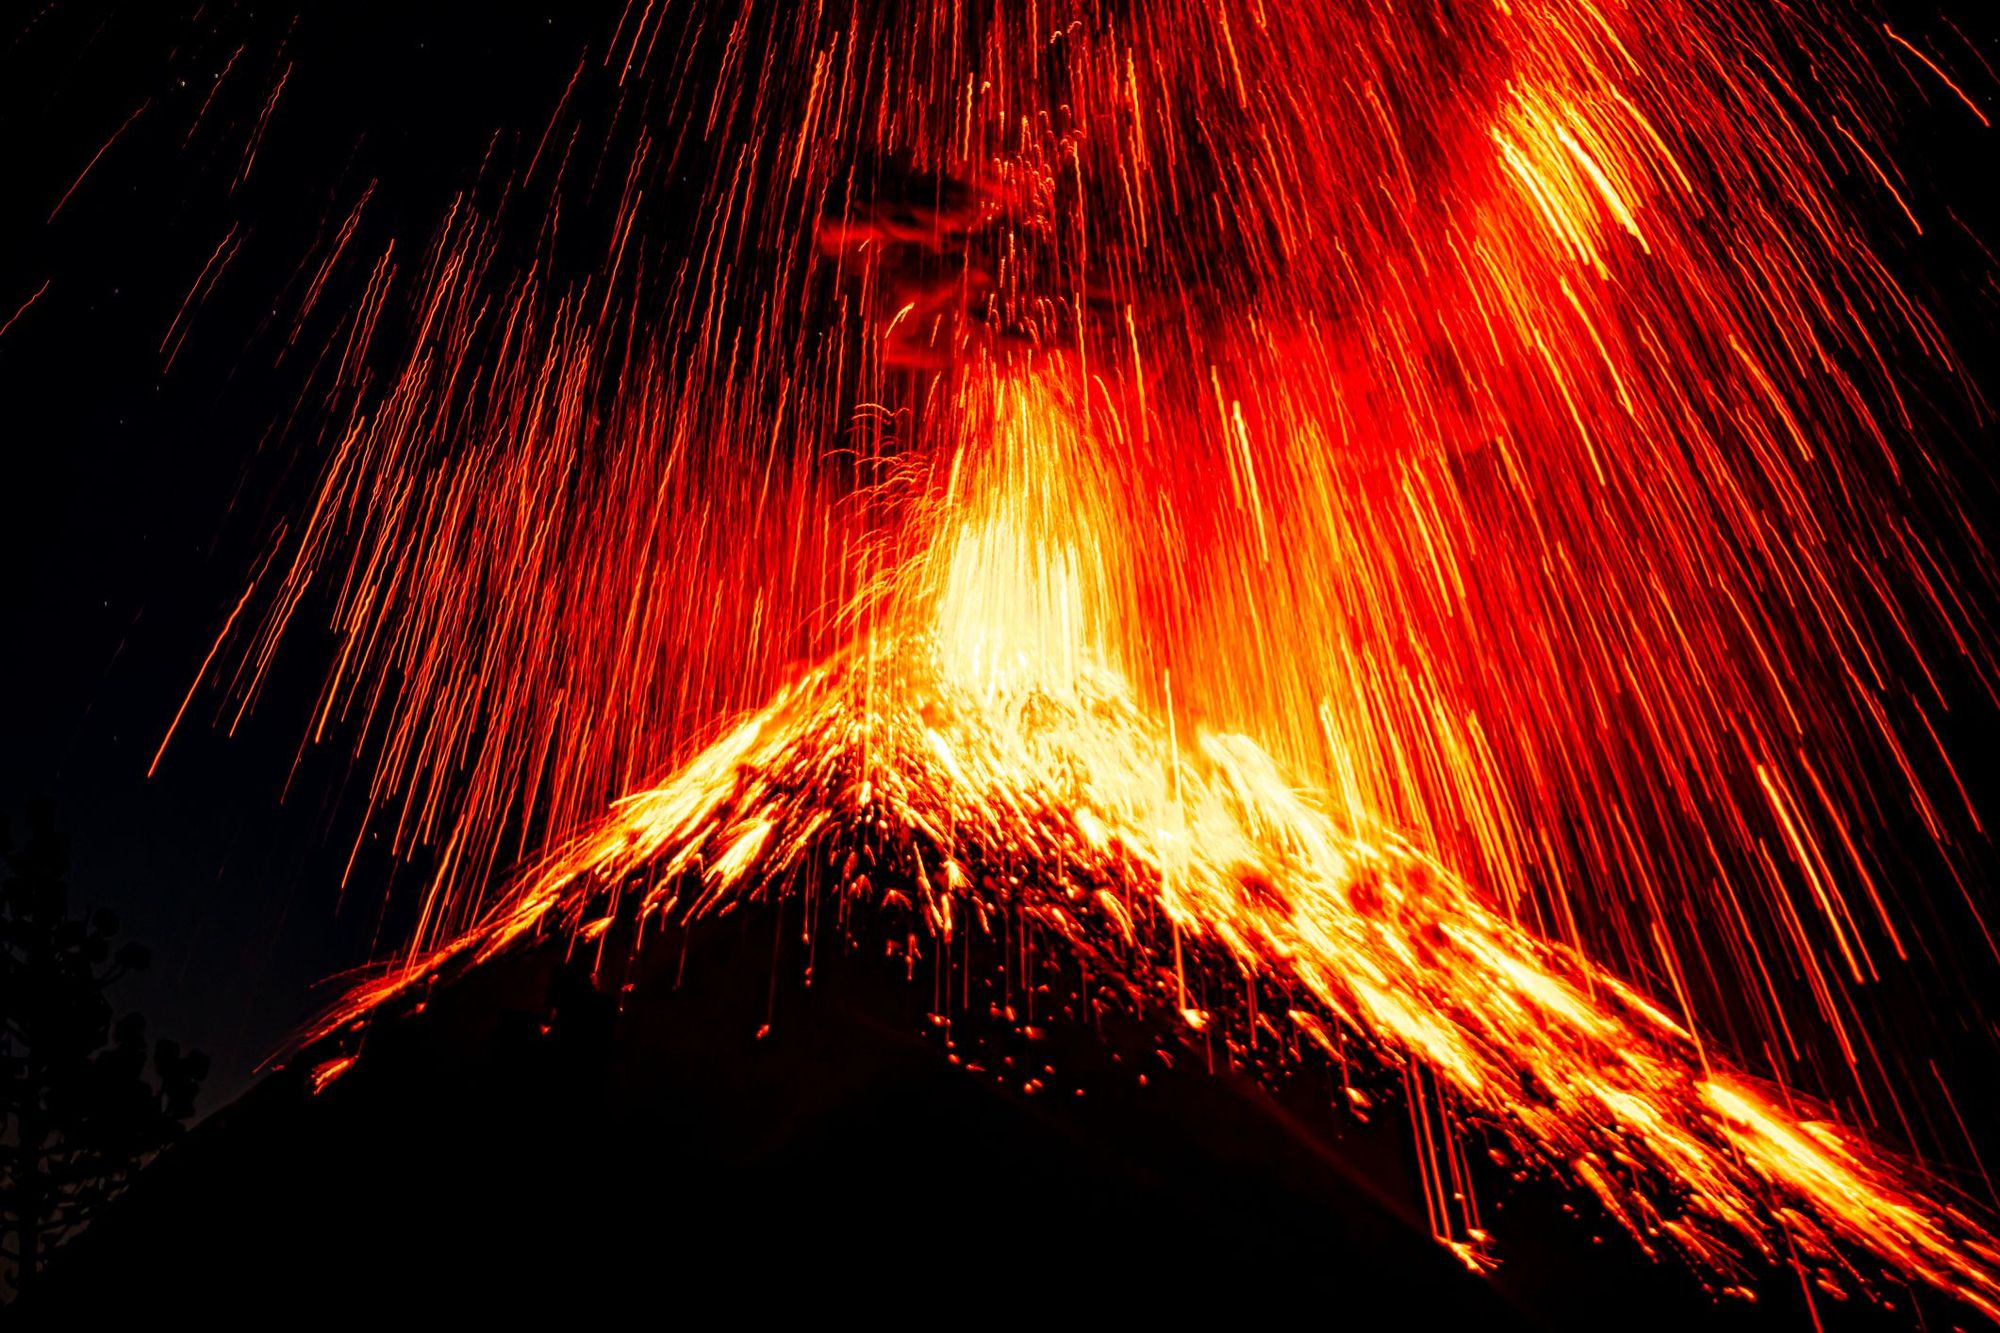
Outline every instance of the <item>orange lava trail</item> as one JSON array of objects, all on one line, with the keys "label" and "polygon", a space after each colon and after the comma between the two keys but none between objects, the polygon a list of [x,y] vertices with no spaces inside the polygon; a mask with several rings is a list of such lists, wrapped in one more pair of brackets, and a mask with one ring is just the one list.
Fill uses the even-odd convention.
[{"label": "orange lava trail", "polygon": [[[1929,1073],[1871,1012],[1871,987],[1930,956],[1938,917],[1910,886],[1891,824],[1920,826],[1944,858],[1976,823],[1943,745],[1939,647],[1991,691],[1990,564],[1929,449],[1934,401],[1970,391],[1934,323],[1874,249],[1886,229],[1919,236],[1925,203],[1896,167],[1879,67],[1916,55],[1981,117],[1976,98],[1907,36],[1842,9],[1726,0],[998,0],[632,5],[511,160],[503,146],[427,247],[364,254],[351,219],[321,266],[360,265],[362,291],[314,381],[326,463],[314,504],[226,637],[227,709],[248,708],[291,625],[328,609],[341,641],[310,735],[348,734],[373,766],[368,827],[436,867],[402,957],[338,1009],[327,1030],[543,927],[581,928],[632,877],[657,886],[635,911],[701,912],[827,880],[856,900],[913,892],[940,937],[1016,909],[1171,1011],[1183,945],[1296,993],[1294,1040],[1344,1030],[1406,1060],[1601,1201],[1635,1236],[1730,1271],[1740,1250],[1801,1255],[1827,1285],[1866,1285],[1865,1261],[1996,1311],[1995,1248],[1982,1226],[1853,1133],[1785,1108],[1720,1053],[1760,1052],[1770,1075],[1887,1122]],[[1483,1251],[1470,1217],[1440,1229],[1472,1261]]]}]

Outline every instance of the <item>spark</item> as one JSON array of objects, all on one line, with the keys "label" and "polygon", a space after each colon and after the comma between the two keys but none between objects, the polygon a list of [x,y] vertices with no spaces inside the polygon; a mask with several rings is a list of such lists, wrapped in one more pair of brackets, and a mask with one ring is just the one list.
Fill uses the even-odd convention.
[{"label": "spark", "polygon": [[51,224],[63,210],[86,179],[115,144],[151,105],[151,100],[147,99],[141,103],[99,148],[59,198],[45,221]]},{"label": "spark", "polygon": [[[1789,1248],[1813,1256],[1822,1285],[1868,1284],[1854,1251],[2000,1318],[2000,1245],[1963,1209],[1935,1200],[1905,1167],[1700,1052],[1693,1032],[1577,951],[1536,939],[1465,882],[1377,822],[1344,818],[1247,736],[1202,730],[1183,747],[1140,703],[1102,647],[1102,582],[1079,555],[1092,541],[1088,503],[1022,504],[1021,488],[1048,486],[1032,435],[1078,446],[1043,384],[1030,380],[998,391],[1009,402],[980,428],[1011,460],[987,482],[999,490],[956,497],[938,523],[929,617],[910,614],[911,638],[869,641],[811,672],[662,785],[624,798],[599,824],[530,866],[504,908],[479,927],[349,998],[325,1019],[325,1035],[356,1027],[382,1006],[546,930],[594,939],[605,931],[604,897],[623,884],[649,884],[631,913],[696,923],[744,904],[826,890],[851,907],[884,907],[895,885],[913,885],[919,919],[940,946],[974,922],[1029,921],[1100,975],[1123,978],[1129,1001],[1207,1031],[1217,1015],[1185,1003],[1186,950],[1301,1002],[1290,1020],[1327,1051],[1336,1024],[1392,1063],[1415,1060],[1506,1136],[1523,1159],[1580,1180],[1640,1241],[1721,1266],[1731,1244],[1772,1259]],[[1436,1208],[1437,1236],[1477,1272],[1491,1264],[1476,1220]]]},{"label": "spark", "polygon": [[0,322],[0,339],[4,337],[15,325],[47,292],[53,284],[53,279],[48,279],[17,308],[4,322]]},{"label": "spark", "polygon": [[[937,939],[1016,911],[1154,1013],[1212,1029],[1233,1019],[1186,993],[1189,968],[1224,967],[1283,992],[1292,1027],[1319,1048],[1345,1034],[1407,1068],[1422,1134],[1424,1085],[1503,1130],[1522,1155],[1588,1190],[1641,1241],[1734,1274],[1744,1255],[1803,1255],[1826,1285],[1869,1286],[1852,1255],[1995,1312],[1996,1251],[1984,1226],[1795,1089],[1871,1108],[1908,1090],[1910,1065],[1872,1017],[1866,988],[1923,952],[1883,813],[1906,809],[1945,850],[1973,814],[1939,737],[1945,694],[1918,644],[1949,641],[1990,692],[1990,632],[1980,539],[1962,516],[1918,532],[1912,504],[1936,474],[1920,404],[1963,376],[1934,323],[1869,244],[1884,218],[1923,231],[1855,25],[1819,8],[1715,0],[1219,0],[749,3],[732,9],[633,3],[540,125],[453,205],[427,248],[361,239],[357,201],[297,317],[350,265],[360,287],[298,415],[322,430],[320,488],[228,640],[224,716],[249,708],[296,621],[325,616],[341,639],[306,742],[344,730],[372,766],[363,832],[435,858],[419,924],[392,966],[348,995],[321,1031],[337,1037],[435,979],[552,928],[597,933],[626,880],[652,885],[618,911],[697,918],[826,883],[855,902],[908,898]],[[1435,1189],[1439,1239],[1483,1265],[1486,1232]],[[1730,1060],[1762,1051],[1779,1095]]]}]

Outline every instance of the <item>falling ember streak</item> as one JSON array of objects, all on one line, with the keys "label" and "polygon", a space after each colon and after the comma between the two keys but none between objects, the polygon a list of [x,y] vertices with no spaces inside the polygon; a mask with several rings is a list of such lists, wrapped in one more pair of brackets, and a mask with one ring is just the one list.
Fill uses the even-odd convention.
[{"label": "falling ember streak", "polygon": [[217,654],[220,644],[226,640],[236,620],[241,614],[255,590],[255,583],[247,587],[228,617],[218,639],[197,671],[188,691],[184,696],[149,763],[146,774],[149,779],[157,774],[161,761]]},{"label": "falling ember streak", "polygon": [[17,309],[5,321],[0,323],[0,338],[4,338],[7,333],[11,331],[16,324],[47,292],[53,283],[53,279],[47,280]]},{"label": "falling ember streak", "polygon": [[149,99],[140,104],[100,147],[59,198],[45,221],[52,223],[67,205],[86,179],[125,132],[152,105]]},{"label": "falling ember streak", "polygon": [[[1330,1052],[1329,1022],[1396,1059],[1414,1057],[1537,1163],[1570,1170],[1650,1250],[1665,1235],[1689,1255],[1720,1263],[1731,1239],[1771,1259],[1790,1249],[1837,1269],[1847,1246],[2000,1318],[2000,1245],[1967,1212],[1933,1201],[1902,1168],[1838,1126],[1801,1117],[1738,1073],[1709,1063],[1691,1031],[1579,953],[1538,940],[1389,830],[1339,818],[1248,737],[1204,732],[1183,749],[1093,648],[1098,621],[1076,554],[1088,528],[1063,541],[1016,526],[1023,513],[1039,524],[1080,507],[1026,510],[1004,495],[938,545],[948,553],[936,612],[909,640],[871,642],[808,675],[661,786],[622,799],[598,826],[530,866],[509,902],[475,930],[350,997],[325,1019],[322,1035],[346,1029],[411,990],[553,925],[589,939],[606,927],[596,908],[611,885],[650,881],[636,919],[677,912],[694,922],[746,901],[780,899],[817,874],[859,900],[884,880],[921,885],[928,930],[948,942],[957,922],[1017,915],[1200,1031],[1210,1016],[1185,1006],[1183,943],[1312,998],[1291,1019]],[[1456,1236],[1433,1201],[1438,1236],[1477,1271],[1488,1263],[1476,1228]],[[677,887],[692,876],[700,892],[682,909]]]},{"label": "falling ember streak", "polygon": [[1991,127],[1990,119],[1969,94],[1940,67],[1937,62],[1913,45],[1884,22],[1882,29],[1885,35],[1915,58],[1954,94],[1979,121],[1983,127]]},{"label": "falling ember streak", "polygon": [[[461,197],[428,249],[368,248],[352,215],[309,288],[310,308],[347,263],[366,281],[323,361],[325,469],[312,509],[218,640],[239,646],[233,707],[248,707],[291,623],[329,603],[342,645],[310,724],[315,740],[347,726],[375,767],[367,796],[398,853],[437,848],[437,870],[402,961],[339,1005],[323,1034],[549,927],[607,939],[611,913],[696,919],[828,879],[853,899],[907,899],[942,940],[1016,912],[1155,1012],[1214,1030],[1192,975],[1221,966],[1285,993],[1292,1027],[1332,1055],[1350,1039],[1407,1068],[1440,1239],[1485,1263],[1477,1220],[1447,1215],[1461,1109],[1590,1192],[1641,1241],[1734,1272],[1741,1252],[1797,1262],[1825,1286],[1868,1285],[1849,1255],[2000,1312],[1989,1233],[1862,1139],[1768,1095],[1722,1052],[1755,1050],[1863,1102],[1899,1083],[1871,1031],[1865,988],[1922,949],[1870,830],[1899,808],[1950,840],[1931,788],[1958,785],[1935,723],[1943,699],[1917,646],[1942,631],[1990,686],[1984,602],[1913,529],[1907,500],[1928,475],[1906,363],[1958,374],[1935,327],[1871,251],[1859,206],[1922,232],[1855,36],[1821,14],[1721,0],[1071,1],[967,7],[887,0],[792,6],[753,0],[731,9],[632,3],[495,199]],[[581,226],[591,276],[566,286],[554,257]],[[598,152],[578,147],[596,101],[617,106]],[[1675,1019],[1619,977],[1655,977]],[[535,237],[535,259],[510,268],[512,232]],[[532,838],[550,848],[493,889]]]}]

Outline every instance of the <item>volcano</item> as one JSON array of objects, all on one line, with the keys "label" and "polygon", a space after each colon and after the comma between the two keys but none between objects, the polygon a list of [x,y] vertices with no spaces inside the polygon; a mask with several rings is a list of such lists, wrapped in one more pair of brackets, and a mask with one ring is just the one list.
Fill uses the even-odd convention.
[{"label": "volcano", "polygon": [[[947,1035],[931,1021],[931,989],[875,930],[809,949],[780,908],[765,906],[685,930],[662,930],[598,985],[567,939],[529,943],[440,986],[418,1010],[376,1024],[355,1067],[317,1092],[310,1058],[272,1074],[145,1172],[124,1201],[70,1246],[40,1292],[40,1311],[87,1319],[180,1317],[218,1322],[371,1314],[508,1319],[737,1310],[752,1319],[1282,1315],[1310,1292],[1346,1327],[1600,1328],[1613,1307],[1621,1327],[1809,1327],[1813,1316],[1790,1274],[1768,1274],[1756,1303],[1714,1296],[1688,1268],[1650,1262],[1586,1198],[1546,1182],[1523,1189],[1484,1169],[1474,1185],[1503,1219],[1499,1269],[1475,1278],[1429,1235],[1420,1202],[1419,1147],[1400,1108],[1366,1119],[1329,1067],[1275,1083],[1234,1072],[1199,1032],[1160,1045],[1144,1026],[1117,1020],[1027,1028],[994,1003],[969,1006]],[[1912,1311],[1817,1296],[1816,1315],[1827,1328],[1909,1328]]]}]

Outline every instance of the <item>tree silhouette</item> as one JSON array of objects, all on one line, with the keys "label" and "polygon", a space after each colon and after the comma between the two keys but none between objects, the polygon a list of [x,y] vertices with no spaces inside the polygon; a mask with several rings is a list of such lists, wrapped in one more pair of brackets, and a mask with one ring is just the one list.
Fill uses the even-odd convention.
[{"label": "tree silhouette", "polygon": [[0,819],[0,989],[0,1222],[0,1271],[10,1270],[14,1295],[29,1291],[51,1252],[122,1191],[139,1168],[183,1130],[208,1058],[161,1040],[149,1053],[143,1016],[116,1016],[107,991],[119,979],[146,967],[150,956],[139,944],[112,945],[119,923],[108,910],[72,917],[67,890],[68,852],[46,804],[30,810],[26,840],[17,850],[8,846],[6,822]]}]

